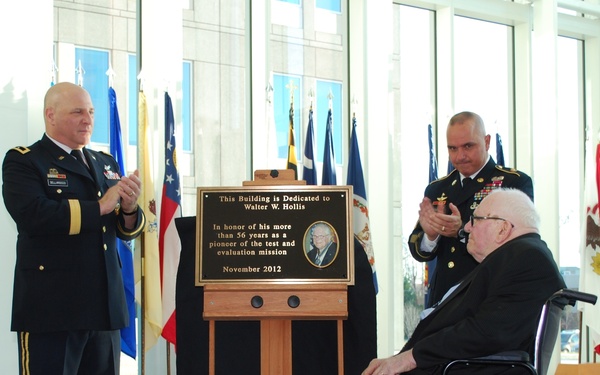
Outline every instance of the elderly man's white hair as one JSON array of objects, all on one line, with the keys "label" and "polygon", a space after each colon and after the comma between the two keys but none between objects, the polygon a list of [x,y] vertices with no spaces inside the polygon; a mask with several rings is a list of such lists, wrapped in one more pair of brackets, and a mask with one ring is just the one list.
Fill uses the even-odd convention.
[{"label": "elderly man's white hair", "polygon": [[497,214],[507,219],[515,225],[534,228],[539,231],[540,225],[540,216],[536,209],[532,200],[524,193],[520,190],[513,188],[502,188],[493,191],[489,194],[489,198],[493,196],[498,199],[499,202],[504,202],[504,204],[501,203],[497,208],[499,212]]}]

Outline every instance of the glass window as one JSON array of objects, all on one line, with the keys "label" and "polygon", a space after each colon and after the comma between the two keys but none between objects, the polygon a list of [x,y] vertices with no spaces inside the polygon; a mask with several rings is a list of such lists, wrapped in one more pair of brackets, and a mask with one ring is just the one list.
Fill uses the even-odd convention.
[{"label": "glass window", "polygon": [[[568,179],[558,178],[558,192],[560,197],[570,197],[574,199],[562,199],[558,200],[559,220],[559,257],[558,261],[561,273],[568,288],[579,289],[580,271],[581,227],[586,224],[581,222],[583,203],[580,198],[582,175],[582,168],[577,168],[583,155],[584,133],[584,122],[582,106],[583,100],[583,70],[581,61],[583,61],[583,43],[575,39],[559,37],[557,45],[557,71],[562,72],[557,76],[558,94],[557,102],[558,124],[558,175],[570,175]],[[580,315],[576,309],[564,309],[561,325],[561,363],[577,363],[579,354],[579,339]]]},{"label": "glass window", "polygon": [[513,166],[510,150],[509,128],[513,126],[513,88],[511,83],[513,75],[512,68],[512,27],[465,17],[454,16],[454,61],[455,113],[466,110],[474,112],[481,116],[485,124],[486,130],[492,139],[489,151],[492,157],[497,161],[496,146],[496,134],[500,135],[503,143],[504,159],[507,166]]},{"label": "glass window", "polygon": [[[394,6],[394,31],[393,64],[395,73],[392,81],[394,96],[394,138],[398,140],[393,147],[393,170],[400,173],[394,173],[393,190],[395,205],[400,213],[395,213],[395,217],[401,217],[401,223],[395,226],[398,230],[394,234],[394,248],[403,248],[404,266],[404,332],[396,333],[396,337],[402,339],[410,336],[418,322],[418,314],[423,309],[424,294],[423,283],[424,265],[413,260],[407,246],[408,236],[418,219],[419,204],[423,197],[424,190],[429,182],[428,168],[429,162],[428,125],[433,125],[435,135],[435,118],[434,27],[434,12],[427,10],[406,6]],[[440,177],[445,175],[445,167],[438,172]]]},{"label": "glass window", "polygon": [[185,152],[192,152],[192,122],[191,120],[193,116],[191,102],[191,84],[192,80],[191,75],[191,62],[185,61],[184,60],[183,65],[182,94],[182,135],[182,150]]},{"label": "glass window", "polygon": [[137,146],[137,126],[131,126],[138,123],[137,96],[138,98],[137,77],[137,59],[136,55],[130,54],[128,57],[127,69],[128,69],[128,109],[128,117],[129,121],[128,132],[129,139],[128,144],[133,146]]},{"label": "glass window", "polygon": [[[237,1],[229,0],[217,2],[206,0],[194,1],[191,9],[184,9],[182,27],[182,60],[189,62],[189,105],[190,127],[184,124],[182,144],[192,152],[181,158],[181,169],[183,174],[195,176],[194,186],[216,186],[239,185],[241,181],[248,179],[252,161],[250,155],[250,103],[248,83],[250,82],[248,65],[249,59],[249,1]],[[186,111],[186,93],[181,92],[182,108]],[[182,77],[182,90],[185,84]],[[192,213],[194,207],[188,206]],[[182,113],[182,118],[185,119],[186,114]],[[185,133],[190,135],[187,141]]]},{"label": "glass window", "polygon": [[315,144],[317,148],[315,157],[318,162],[322,163],[325,150],[325,143],[327,119],[330,106],[332,110],[332,132],[334,153],[336,165],[341,166],[343,160],[342,147],[342,97],[342,84],[335,82],[317,80],[316,101],[316,106],[315,117],[313,117],[315,137]]},{"label": "glass window", "polygon": [[273,101],[277,143],[277,156],[281,159],[287,159],[288,149],[289,125],[289,115],[292,92],[293,90],[294,110],[293,118],[294,130],[294,138],[296,149],[296,160],[301,160],[301,131],[302,127],[300,121],[301,115],[302,101],[298,93],[302,91],[300,78],[291,76],[275,74],[273,76]]},{"label": "glass window", "polygon": [[[286,87],[292,79],[297,87],[294,93],[294,124],[297,159],[301,164],[304,145],[303,140],[307,125],[309,106],[313,105],[317,169],[319,176],[321,170],[318,164],[322,163],[325,138],[325,133],[330,93],[332,97],[334,153],[338,167],[337,175],[341,176],[345,144],[343,140],[349,138],[349,122],[344,112],[348,94],[345,90],[347,79],[347,18],[344,14],[348,1],[339,1],[323,2],[321,6],[336,9],[339,2],[339,13],[326,12],[322,9],[292,6],[275,0],[271,4],[271,29],[269,44],[270,65],[273,72],[275,122],[277,130],[278,158],[283,159],[287,158],[289,115],[289,100],[290,92]],[[313,24],[306,24],[302,20],[313,20]]]},{"label": "glass window", "polygon": [[106,74],[109,68],[108,60],[109,54],[105,51],[80,48],[75,48],[75,62],[77,78],[77,83],[82,85],[90,94],[94,108],[94,131],[92,135],[92,142],[102,144],[109,144],[109,114],[108,91],[108,75]]}]

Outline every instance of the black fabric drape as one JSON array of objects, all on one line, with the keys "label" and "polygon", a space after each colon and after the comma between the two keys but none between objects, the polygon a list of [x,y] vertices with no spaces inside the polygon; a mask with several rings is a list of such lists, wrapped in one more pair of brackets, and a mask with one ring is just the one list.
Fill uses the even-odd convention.
[{"label": "black fabric drape", "polygon": [[[208,375],[208,322],[203,319],[203,288],[195,286],[195,267],[196,217],[184,217],[176,219],[176,226],[182,242],[182,248],[176,286],[177,342],[177,374]],[[345,375],[358,375],[377,354],[375,289],[371,269],[364,251],[359,242],[355,240],[355,286],[350,286],[348,290],[349,318],[344,321],[344,363]],[[337,375],[337,330],[335,321],[292,321],[292,358],[294,375]],[[260,375],[260,321],[218,321],[215,325],[215,366],[217,375],[245,374]]]}]

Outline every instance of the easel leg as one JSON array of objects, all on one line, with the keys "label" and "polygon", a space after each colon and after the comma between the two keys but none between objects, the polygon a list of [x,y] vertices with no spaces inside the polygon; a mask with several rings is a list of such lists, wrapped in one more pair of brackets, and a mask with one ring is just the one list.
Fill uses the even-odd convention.
[{"label": "easel leg", "polygon": [[215,375],[215,321],[213,320],[209,320],[209,375]]},{"label": "easel leg", "polygon": [[344,366],[343,343],[343,320],[339,319],[337,321],[337,331],[338,359],[338,375],[344,375]]},{"label": "easel leg", "polygon": [[292,375],[292,359],[291,336],[291,320],[269,320],[261,320],[261,375]]}]

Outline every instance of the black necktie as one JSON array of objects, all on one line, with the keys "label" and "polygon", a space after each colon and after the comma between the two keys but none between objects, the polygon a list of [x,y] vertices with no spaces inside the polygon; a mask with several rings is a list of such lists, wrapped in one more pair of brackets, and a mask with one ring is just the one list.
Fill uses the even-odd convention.
[{"label": "black necktie", "polygon": [[85,168],[89,170],[89,168],[84,159],[84,157],[82,151],[82,150],[73,149],[71,152],[71,155],[75,157]]},{"label": "black necktie", "polygon": [[468,177],[467,177],[462,180],[462,185],[463,189],[464,189],[468,188],[472,181],[472,178]]}]

